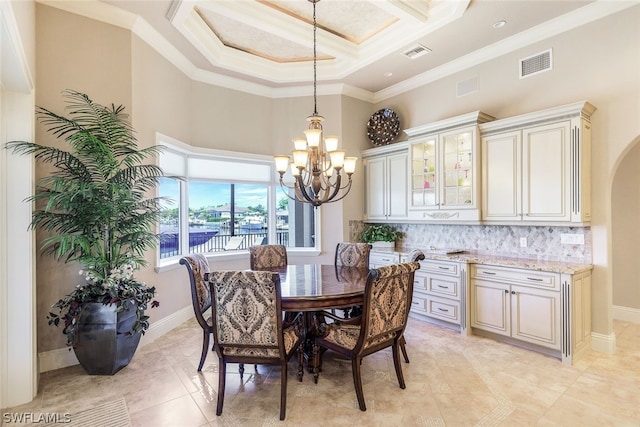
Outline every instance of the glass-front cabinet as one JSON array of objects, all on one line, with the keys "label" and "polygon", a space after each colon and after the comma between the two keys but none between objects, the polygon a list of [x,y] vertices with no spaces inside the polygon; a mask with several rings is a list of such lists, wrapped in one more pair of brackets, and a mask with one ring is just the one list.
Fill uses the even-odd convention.
[{"label": "glass-front cabinet", "polygon": [[411,158],[409,219],[433,222],[447,222],[452,221],[475,222],[480,220],[480,166],[478,124],[493,120],[492,116],[479,112],[469,114],[430,124],[405,130],[409,137]]}]

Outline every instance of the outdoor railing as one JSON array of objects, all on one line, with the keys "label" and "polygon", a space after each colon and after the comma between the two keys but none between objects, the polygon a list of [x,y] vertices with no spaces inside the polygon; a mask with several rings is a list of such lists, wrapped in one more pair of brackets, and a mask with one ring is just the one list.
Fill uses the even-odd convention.
[{"label": "outdoor railing", "polygon": [[[190,235],[189,242],[189,253],[224,252],[229,241],[233,236],[224,234],[212,236],[194,233]],[[180,254],[178,242],[179,238],[177,234],[168,234],[163,236],[160,246],[160,259],[172,257]],[[262,244],[267,239],[268,235],[266,229],[264,232],[250,233],[237,233],[235,237],[244,237],[237,248],[231,250],[247,250],[250,246]],[[286,246],[289,244],[289,232],[288,231],[276,231],[276,244],[280,244]]]}]

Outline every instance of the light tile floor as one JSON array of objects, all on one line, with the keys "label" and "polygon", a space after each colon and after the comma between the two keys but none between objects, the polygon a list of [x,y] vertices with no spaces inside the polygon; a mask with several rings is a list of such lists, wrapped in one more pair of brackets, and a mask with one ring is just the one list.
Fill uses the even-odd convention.
[{"label": "light tile floor", "polygon": [[[410,319],[406,334],[411,362],[402,366],[408,388],[400,390],[395,376],[390,349],[368,357],[361,364],[367,412],[361,412],[357,406],[349,362],[325,355],[324,368],[317,385],[307,371],[301,384],[295,377],[295,362],[290,363],[286,421],[279,421],[279,368],[247,366],[243,382],[236,372],[228,372],[224,412],[219,418],[215,414],[217,379],[217,359],[214,353],[210,354],[201,373],[196,372],[201,343],[201,331],[194,321],[188,321],[160,339],[139,349],[129,365],[114,376],[88,376],[77,366],[44,373],[41,377],[39,393],[32,402],[3,412],[77,412],[125,398],[132,426],[404,426],[640,426],[640,324],[615,321],[617,348],[615,355],[591,351],[573,366],[564,366],[556,359],[481,337],[463,337],[451,330]],[[97,420],[95,426],[105,425]]]}]

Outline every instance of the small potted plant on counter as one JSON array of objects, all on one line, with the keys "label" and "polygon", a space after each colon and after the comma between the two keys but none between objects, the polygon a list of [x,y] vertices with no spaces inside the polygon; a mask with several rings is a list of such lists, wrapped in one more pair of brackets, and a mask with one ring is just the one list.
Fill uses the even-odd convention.
[{"label": "small potted plant on counter", "polygon": [[398,238],[402,236],[402,232],[395,229],[386,223],[382,225],[370,225],[365,228],[361,234],[361,238],[364,242],[369,243],[376,249],[388,249],[393,250],[395,247],[395,243]]}]

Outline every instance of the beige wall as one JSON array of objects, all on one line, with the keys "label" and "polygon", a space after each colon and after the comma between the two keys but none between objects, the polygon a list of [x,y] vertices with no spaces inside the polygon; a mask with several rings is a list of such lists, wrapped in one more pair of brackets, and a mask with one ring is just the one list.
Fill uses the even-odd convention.
[{"label": "beige wall", "polygon": [[[49,7],[38,4],[36,10],[36,76],[36,105],[64,114],[65,105],[60,93],[67,88],[86,93],[96,102],[107,105],[113,103],[127,106],[126,110],[131,115],[132,94],[131,87],[131,33],[120,28],[93,21]],[[61,330],[48,325],[46,317],[52,304],[78,284],[78,265],[57,263],[52,257],[37,255],[36,266],[38,352],[46,351],[65,346],[65,339]],[[36,124],[36,141],[42,144],[55,144],[56,140],[41,125]],[[36,168],[36,179],[41,177],[47,172],[42,168]],[[38,242],[43,237],[38,234]]]},{"label": "beige wall", "polygon": [[640,309],[640,263],[638,263],[638,254],[640,254],[640,185],[640,137],[630,149],[622,160],[615,174],[612,193],[612,270],[613,304],[620,307]]}]

